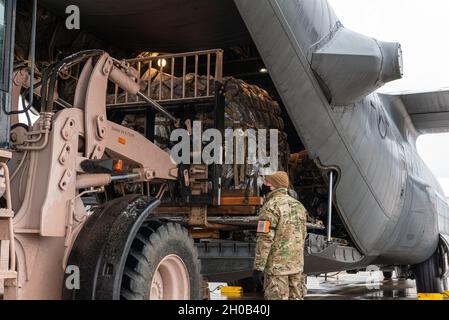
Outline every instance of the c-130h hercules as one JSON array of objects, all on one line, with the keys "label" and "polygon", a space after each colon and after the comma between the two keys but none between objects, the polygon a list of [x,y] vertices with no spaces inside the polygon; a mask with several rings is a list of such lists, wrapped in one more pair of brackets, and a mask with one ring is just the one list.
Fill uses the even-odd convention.
[{"label": "c-130h hercules", "polygon": [[[224,237],[234,230],[251,230],[258,216],[246,216],[240,220],[229,215],[233,208],[259,204],[256,198],[227,198],[222,195],[216,171],[201,167],[180,167],[172,163],[168,154],[137,132],[113,122],[106,101],[109,80],[129,95],[139,95],[140,101],[171,118],[170,103],[153,100],[141,93],[136,79],[139,71],[99,50],[92,50],[74,54],[51,66],[36,83],[30,80],[29,68],[15,69],[12,90],[5,86],[3,95],[13,100],[12,109],[6,104],[2,107],[0,122],[11,121],[11,136],[6,129],[1,141],[9,141],[10,150],[0,151],[0,191],[5,200],[0,211],[0,232],[1,248],[0,283],[4,284],[4,297],[26,299],[201,299],[201,279],[204,275],[210,280],[236,280],[250,275],[254,244]],[[382,85],[402,77],[402,52],[399,44],[380,42],[344,28],[326,0],[231,0],[210,1],[202,0],[182,5],[200,14],[203,6],[213,21],[213,15],[245,23],[230,26],[218,18],[209,35],[199,19],[193,24],[183,24],[183,16],[165,23],[178,23],[198,32],[192,37],[181,38],[179,29],[162,24],[156,27],[173,33],[161,40],[170,42],[171,48],[187,48],[184,39],[191,39],[191,49],[217,45],[214,33],[220,31],[220,39],[229,39],[225,32],[239,34],[249,32],[266,66],[299,137],[329,186],[330,212],[335,208],[334,218],[342,221],[351,244],[332,238],[332,213],[328,216],[327,237],[319,232],[319,226],[310,225],[306,251],[306,271],[310,274],[347,270],[360,270],[376,264],[386,270],[397,266],[401,276],[416,277],[419,291],[429,293],[447,291],[449,235],[449,208],[438,183],[417,153],[416,141],[420,134],[449,131],[449,92],[402,95],[385,95],[374,92]],[[32,128],[19,124],[16,113],[20,94],[31,82],[40,101],[40,118]],[[120,18],[120,7],[97,3],[83,4],[82,0],[42,0],[44,6],[56,12],[69,4],[80,4],[83,13],[108,11],[107,19]],[[82,66],[72,104],[62,101],[56,94],[61,74],[76,65]],[[211,56],[215,56],[215,107],[222,105],[220,89],[222,50],[202,52],[208,57],[208,76]],[[12,39],[12,16],[15,1],[6,1],[6,38]],[[142,39],[149,34],[124,16],[122,23]],[[80,270],[80,287],[69,287],[64,274]],[[161,1],[136,0],[136,8],[146,3],[154,18],[152,7]],[[167,56],[167,60],[199,56],[198,52]],[[197,198],[198,184],[207,197]],[[108,24],[108,32],[121,24],[112,22]],[[224,125],[216,111],[215,125]],[[170,8],[171,0],[164,0],[163,7]],[[172,211],[187,209],[180,217]]]},{"label": "c-130h hercules", "polygon": [[334,201],[343,220],[357,247],[363,255],[362,264],[413,265],[419,292],[441,292],[442,281],[447,291],[447,249],[449,238],[449,208],[442,189],[417,152],[416,141],[421,134],[449,131],[449,92],[439,92],[396,96],[379,94],[374,91],[386,83],[402,77],[402,52],[399,44],[381,42],[350,31],[343,26],[326,0],[282,1],[265,1],[235,0],[240,12],[272,76],[274,82],[307,149],[324,167],[333,168],[338,172]]}]

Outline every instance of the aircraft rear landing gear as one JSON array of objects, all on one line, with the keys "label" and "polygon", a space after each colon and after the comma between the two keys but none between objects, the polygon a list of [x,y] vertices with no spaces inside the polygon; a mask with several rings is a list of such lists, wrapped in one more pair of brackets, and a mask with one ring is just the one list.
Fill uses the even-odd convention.
[{"label": "aircraft rear landing gear", "polygon": [[415,273],[417,289],[418,293],[444,293],[444,281],[442,263],[443,261],[442,256],[443,258],[442,250],[438,249],[436,253],[430,258],[426,261],[413,267]]}]

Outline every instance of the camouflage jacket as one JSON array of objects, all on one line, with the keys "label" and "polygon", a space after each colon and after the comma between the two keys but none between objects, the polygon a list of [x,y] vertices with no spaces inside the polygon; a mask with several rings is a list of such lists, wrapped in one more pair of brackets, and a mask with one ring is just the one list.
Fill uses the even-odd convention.
[{"label": "camouflage jacket", "polygon": [[270,275],[290,275],[303,272],[304,266],[304,248],[306,235],[307,211],[301,203],[289,196],[287,189],[279,189],[269,194],[267,200],[260,213],[255,263],[254,269],[265,272]]}]

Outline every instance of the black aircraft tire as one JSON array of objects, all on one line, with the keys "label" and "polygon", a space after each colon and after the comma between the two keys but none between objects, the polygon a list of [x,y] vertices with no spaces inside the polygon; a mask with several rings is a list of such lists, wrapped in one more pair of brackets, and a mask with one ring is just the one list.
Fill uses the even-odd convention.
[{"label": "black aircraft tire", "polygon": [[383,272],[384,280],[392,280],[393,276],[393,272],[391,271],[385,271]]},{"label": "black aircraft tire", "polygon": [[418,293],[443,293],[442,282],[442,278],[440,277],[439,264],[439,252],[436,252],[431,258],[424,262],[414,267],[416,279],[417,289]]},{"label": "black aircraft tire", "polygon": [[[178,224],[172,223],[168,223],[164,224],[158,221],[150,221],[143,224],[133,242],[126,264],[123,276],[121,294],[121,298],[125,300],[152,300],[150,295],[153,281],[154,278],[157,283],[153,288],[157,287],[156,292],[159,299],[168,300],[198,300],[202,299],[202,286],[201,265],[195,245],[187,230]],[[183,274],[185,272],[188,276],[182,282],[186,283],[180,297],[168,289],[174,284],[177,286],[179,279],[173,279],[179,273]],[[174,257],[176,262],[168,262],[169,265],[168,269],[173,269],[170,274],[164,277],[167,272],[163,262]],[[177,268],[182,268],[181,272],[177,272]]]}]

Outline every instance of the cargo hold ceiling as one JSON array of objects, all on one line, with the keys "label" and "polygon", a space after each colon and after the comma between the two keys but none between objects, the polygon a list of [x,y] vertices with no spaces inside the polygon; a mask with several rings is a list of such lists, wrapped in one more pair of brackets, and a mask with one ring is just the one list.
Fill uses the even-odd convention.
[{"label": "cargo hold ceiling", "polygon": [[92,33],[102,40],[119,46],[124,49],[143,50],[154,50],[168,52],[176,52],[210,48],[223,48],[248,44],[252,43],[249,33],[235,5],[233,0],[95,0],[41,0],[39,3],[61,18],[66,16],[66,7],[70,5],[76,5],[80,8],[81,16],[81,29]]}]

